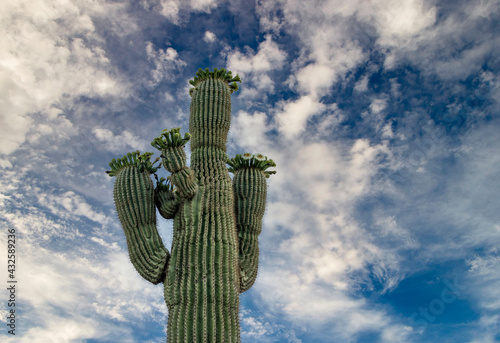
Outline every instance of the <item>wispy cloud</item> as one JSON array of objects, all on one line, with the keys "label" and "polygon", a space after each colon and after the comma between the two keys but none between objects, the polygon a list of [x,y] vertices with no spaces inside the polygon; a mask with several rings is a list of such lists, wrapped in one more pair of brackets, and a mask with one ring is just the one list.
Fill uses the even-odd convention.
[{"label": "wispy cloud", "polygon": [[[40,341],[58,339],[62,342],[96,339],[100,341],[113,341],[120,335],[126,335],[129,342],[138,341],[130,329],[118,323],[133,320],[139,321],[145,325],[149,322],[164,324],[166,313],[162,298],[163,290],[159,287],[145,287],[146,283],[135,272],[129,260],[127,251],[122,249],[123,238],[114,218],[96,210],[81,197],[72,192],[61,194],[47,193],[36,185],[28,186],[19,183],[5,192],[4,205],[1,211],[3,220],[0,225],[4,228],[16,229],[18,262],[15,275],[23,295],[16,301],[23,315],[24,331],[22,341]],[[5,236],[0,239],[2,246],[7,244]],[[6,256],[1,256],[1,263],[6,266]],[[90,219],[81,226],[80,218]],[[44,315],[39,315],[38,309],[43,309]],[[17,341],[15,337],[6,341]],[[25,200],[18,204],[20,198]]]},{"label": "wispy cloud", "polygon": [[[8,341],[100,341],[155,342],[163,339],[167,313],[161,288],[143,282],[128,260],[125,240],[112,205],[113,180],[104,174],[110,159],[134,150],[152,150],[149,142],[164,128],[181,126],[187,131],[189,100],[187,81],[198,67],[224,67],[242,76],[241,89],[233,95],[233,114],[227,153],[263,153],[277,162],[277,173],[268,180],[268,200],[262,235],[259,276],[253,288],[242,296],[241,323],[245,342],[422,342],[459,339],[470,342],[494,342],[498,335],[498,244],[500,240],[498,204],[498,118],[500,91],[496,54],[500,41],[496,34],[500,12],[498,0],[467,2],[420,1],[390,2],[379,0],[336,1],[257,1],[254,6],[208,0],[148,0],[135,4],[110,2],[88,3],[80,1],[57,3],[39,0],[7,3],[0,15],[0,120],[0,227],[17,229],[19,244],[19,281],[22,286],[19,302],[23,312],[21,337],[1,336]],[[442,280],[453,280],[456,275],[461,294],[423,327],[411,316],[422,308],[438,312]],[[159,219],[158,227],[166,242],[171,240],[171,224]]]},{"label": "wispy cloud", "polygon": [[36,112],[41,112],[51,118],[59,114],[51,106],[62,100],[63,96],[77,98],[81,96],[99,97],[116,95],[127,92],[127,84],[112,76],[111,72],[114,68],[106,53],[102,39],[96,32],[92,16],[96,14],[105,15],[110,11],[113,15],[121,14],[124,21],[128,21],[125,13],[116,12],[111,5],[99,5],[92,9],[83,4],[64,3],[59,6],[43,1],[30,2],[29,6],[22,2],[8,3],[2,15],[0,30],[3,49],[1,53],[2,67],[2,93],[7,94],[2,105],[2,135],[1,153],[8,154],[14,151],[25,141],[27,132],[35,125],[30,115]]},{"label": "wispy cloud", "polygon": [[228,52],[227,61],[228,69],[235,73],[239,73],[244,80],[250,83],[251,88],[243,89],[240,97],[254,99],[262,96],[259,94],[268,94],[273,93],[274,87],[274,83],[271,78],[270,74],[279,70],[282,68],[286,58],[286,52],[281,49],[273,39],[271,35],[267,35],[264,40],[260,43],[256,52],[249,47],[245,47],[246,51],[244,53],[238,50]]}]

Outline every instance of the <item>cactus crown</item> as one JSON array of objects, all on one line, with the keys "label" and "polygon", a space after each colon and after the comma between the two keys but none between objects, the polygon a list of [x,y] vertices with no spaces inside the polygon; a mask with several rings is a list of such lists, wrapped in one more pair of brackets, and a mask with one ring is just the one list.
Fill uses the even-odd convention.
[{"label": "cactus crown", "polygon": [[261,154],[255,154],[245,153],[243,155],[237,154],[234,158],[226,160],[229,166],[228,171],[234,174],[239,170],[245,168],[253,168],[261,170],[268,179],[271,175],[276,174],[276,171],[267,171],[268,168],[272,167],[276,167],[276,163],[272,160]]},{"label": "cactus crown", "polygon": [[117,159],[113,159],[109,164],[111,170],[106,172],[110,177],[115,176],[124,168],[130,166],[138,166],[140,172],[146,171],[150,174],[154,173],[160,168],[161,164],[154,166],[154,164],[160,160],[160,158],[156,158],[155,162],[151,162],[150,159],[153,154],[152,152],[146,152],[142,154],[138,151],[131,153],[129,153],[121,158]]},{"label": "cactus crown", "polygon": [[171,147],[178,147],[183,146],[191,139],[191,134],[186,132],[183,139],[180,133],[180,128],[175,128],[170,130],[163,130],[160,136],[156,137],[151,143],[151,145],[161,151],[162,150]]},{"label": "cactus crown", "polygon": [[237,82],[242,82],[238,74],[234,78],[231,71],[227,71],[223,68],[219,70],[216,68],[214,68],[214,71],[210,71],[207,67],[205,70],[199,68],[194,79],[188,82],[195,87],[190,89],[190,96],[196,88],[198,84],[210,78],[219,79],[226,83],[232,93],[238,90]]}]

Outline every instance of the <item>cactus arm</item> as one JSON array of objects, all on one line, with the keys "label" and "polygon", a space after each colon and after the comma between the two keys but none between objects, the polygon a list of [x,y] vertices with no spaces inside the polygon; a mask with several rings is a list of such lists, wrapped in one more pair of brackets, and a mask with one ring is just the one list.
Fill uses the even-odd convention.
[{"label": "cactus arm", "polygon": [[163,217],[167,219],[173,219],[179,209],[181,203],[181,199],[176,193],[172,184],[167,180],[162,177],[159,181],[155,173],[155,177],[157,180],[157,185],[154,197],[156,206],[160,214]]},{"label": "cactus arm", "polygon": [[266,179],[276,171],[266,171],[267,168],[276,166],[274,162],[261,154],[253,155],[246,153],[228,161],[230,166],[229,171],[233,172],[234,176],[233,181],[233,190],[235,201],[236,227],[238,231],[239,241],[240,283],[240,292],[242,293],[249,289],[253,284],[257,276],[259,254],[258,237],[262,229],[262,220],[265,209],[267,194],[267,188]]},{"label": "cactus arm", "polygon": [[164,246],[156,228],[156,215],[154,201],[154,187],[150,175],[157,170],[150,161],[151,153],[141,154],[137,153],[130,153],[118,160],[113,159],[110,165],[112,170],[107,173],[111,176],[116,176],[114,191],[114,198],[118,216],[126,237],[130,260],[141,276],[155,285],[164,280],[170,254]]},{"label": "cactus arm", "polygon": [[184,151],[184,146],[191,137],[189,133],[185,134],[184,138],[181,137],[179,128],[175,128],[170,130],[164,130],[160,136],[154,139],[151,145],[162,152],[163,166],[171,173],[170,180],[176,186],[178,195],[182,198],[187,199],[192,198],[196,191],[198,186],[196,181],[194,172],[190,168],[186,166],[186,155]]}]

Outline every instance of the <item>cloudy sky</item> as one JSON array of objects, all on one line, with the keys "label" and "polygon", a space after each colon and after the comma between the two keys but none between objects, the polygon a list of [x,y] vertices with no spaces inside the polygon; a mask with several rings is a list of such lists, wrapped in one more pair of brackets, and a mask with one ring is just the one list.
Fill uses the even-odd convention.
[{"label": "cloudy sky", "polygon": [[[268,201],[261,241],[260,273],[253,288],[241,296],[242,342],[500,342],[500,153],[500,3],[496,0],[352,0],[268,1],[164,0],[121,1],[47,0],[8,0],[0,3],[0,234],[2,277],[0,341],[9,342],[163,342],[167,314],[161,285],[153,286],[139,277],[128,259],[126,244],[112,201],[113,180],[104,173],[110,160],[133,150],[155,151],[149,144],[164,128],[188,127],[189,106],[188,83],[199,67],[225,68],[242,77],[241,89],[232,96],[233,114],[227,153],[261,152],[277,161],[277,173],[268,180]],[[7,333],[7,231],[10,227],[16,230],[17,325],[15,338]],[[157,226],[167,247],[172,241],[172,223],[159,217]]]}]

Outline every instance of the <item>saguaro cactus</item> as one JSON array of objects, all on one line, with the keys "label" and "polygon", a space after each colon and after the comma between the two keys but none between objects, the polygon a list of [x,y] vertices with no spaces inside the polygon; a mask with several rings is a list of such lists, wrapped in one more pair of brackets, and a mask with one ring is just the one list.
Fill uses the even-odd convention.
[{"label": "saguaro cactus", "polygon": [[[261,230],[266,198],[266,178],[275,172],[266,170],[275,166],[275,162],[260,154],[253,155],[248,153],[229,159],[226,154],[227,135],[230,127],[231,93],[237,90],[238,75],[234,77],[223,69],[212,71],[200,69],[190,84],[194,86],[190,91],[191,99],[189,128],[192,135],[187,133],[182,137],[179,129],[166,130],[150,144],[161,151],[162,165],[171,174],[167,179],[159,178],[155,189],[150,176],[158,169],[150,160],[152,153],[130,153],[122,158],[111,162],[109,175],[116,176],[114,195],[118,215],[126,236],[131,261],[141,276],[155,284],[163,281],[165,298],[169,313],[167,329],[167,342],[240,342],[239,307],[239,294],[249,289],[255,280],[258,266],[258,236]],[[155,206],[163,217],[174,220],[174,235],[170,254],[164,246],[156,228]],[[191,138],[191,167],[187,167],[184,146]],[[229,171],[235,174],[232,181],[229,175]]]}]

